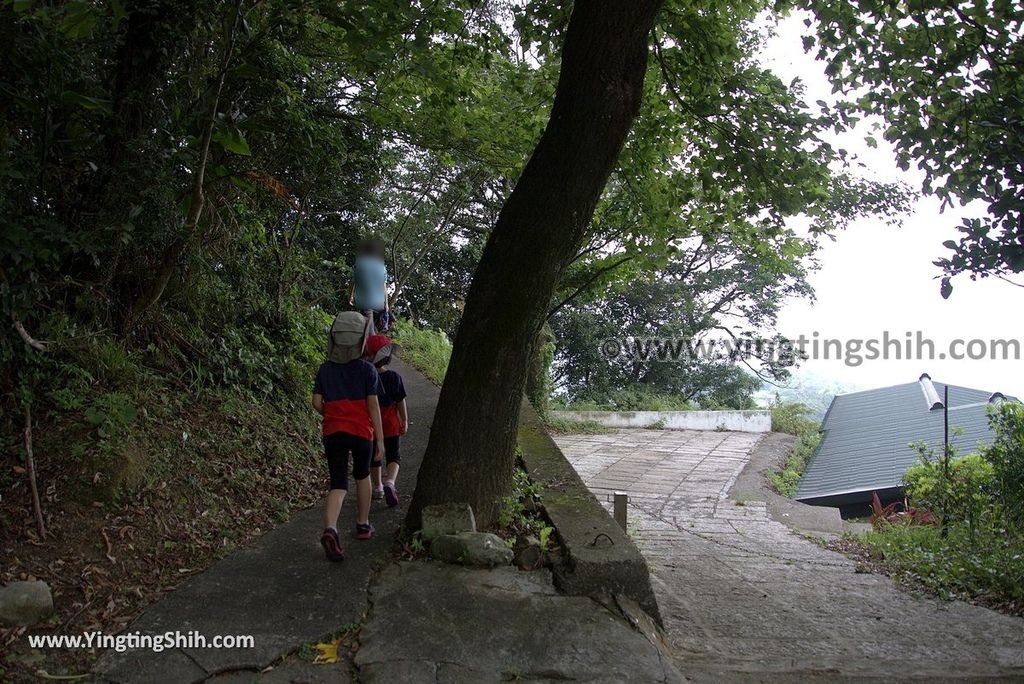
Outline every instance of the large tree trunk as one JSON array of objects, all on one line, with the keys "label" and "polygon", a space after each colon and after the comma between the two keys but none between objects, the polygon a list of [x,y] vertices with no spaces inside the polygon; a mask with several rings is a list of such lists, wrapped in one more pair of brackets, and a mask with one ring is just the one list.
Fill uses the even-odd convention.
[{"label": "large tree trunk", "polygon": [[528,362],[561,274],[578,250],[597,203],[639,109],[647,60],[648,38],[662,0],[577,0],[566,32],[558,86],[548,126],[500,214],[487,243],[470,288],[409,514],[409,527],[418,529],[423,506],[444,502],[469,502],[482,527],[495,522],[501,499],[510,489],[516,433]]}]

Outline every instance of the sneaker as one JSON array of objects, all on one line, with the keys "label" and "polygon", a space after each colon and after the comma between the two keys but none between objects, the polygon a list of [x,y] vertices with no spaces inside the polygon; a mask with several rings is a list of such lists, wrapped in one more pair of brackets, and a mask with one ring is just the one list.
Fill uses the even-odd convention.
[{"label": "sneaker", "polygon": [[324,549],[326,557],[329,561],[336,562],[345,561],[346,555],[340,544],[338,535],[335,530],[328,528],[322,534],[320,542]]},{"label": "sneaker", "polygon": [[364,524],[356,524],[356,529],[355,538],[358,540],[370,540],[374,535],[375,529],[371,522]]},{"label": "sneaker", "polygon": [[383,495],[388,506],[391,507],[397,506],[399,502],[399,498],[397,490],[393,484],[385,484],[383,488]]},{"label": "sneaker", "polygon": [[385,498],[385,490],[382,488],[372,490],[371,499],[374,500],[380,500]]}]

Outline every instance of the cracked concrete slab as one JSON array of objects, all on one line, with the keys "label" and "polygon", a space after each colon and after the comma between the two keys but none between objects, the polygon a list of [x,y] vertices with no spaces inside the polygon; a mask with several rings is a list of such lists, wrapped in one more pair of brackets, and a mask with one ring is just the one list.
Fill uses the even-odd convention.
[{"label": "cracked concrete slab", "polygon": [[387,568],[375,581],[371,591],[372,608],[361,636],[361,645],[355,659],[362,681],[445,682],[496,682],[509,680],[609,682],[615,681],[672,682],[682,681],[675,669],[644,636],[619,617],[590,598],[558,594],[548,571],[522,572],[510,567],[489,570],[471,569],[430,562],[406,562]]}]

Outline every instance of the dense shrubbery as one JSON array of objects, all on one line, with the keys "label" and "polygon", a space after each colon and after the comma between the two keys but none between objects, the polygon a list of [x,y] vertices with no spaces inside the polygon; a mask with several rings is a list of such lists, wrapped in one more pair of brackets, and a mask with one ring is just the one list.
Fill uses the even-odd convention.
[{"label": "dense shrubbery", "polygon": [[444,380],[452,350],[452,343],[444,332],[426,328],[419,328],[411,322],[401,319],[395,323],[394,338],[403,348],[401,358],[419,370],[435,384],[440,385]]},{"label": "dense shrubbery", "polygon": [[990,425],[996,436],[992,444],[981,451],[984,458],[991,463],[995,480],[997,501],[1007,516],[1019,527],[1024,521],[1024,405],[1014,402],[1002,402],[998,409],[990,414]]},{"label": "dense shrubbery", "polygon": [[[132,448],[140,433],[154,430],[177,415],[173,407],[179,405],[223,404],[230,397],[233,406],[261,407],[298,418],[305,411],[312,374],[323,355],[325,316],[315,309],[295,314],[286,329],[274,331],[244,323],[213,330],[184,323],[173,329],[173,338],[159,335],[141,347],[130,346],[103,331],[72,323],[57,313],[46,319],[41,329],[52,343],[51,351],[26,350],[20,358],[17,395],[8,399],[31,405],[39,446],[38,453],[46,455],[38,462],[46,480],[74,493],[76,499],[112,499],[130,492],[139,482],[132,473],[141,469],[140,458],[147,469],[162,468],[161,461],[174,455],[159,449],[143,454]],[[7,446],[14,447],[22,412],[5,410]]]},{"label": "dense shrubbery", "polygon": [[966,524],[972,532],[979,526],[986,524],[987,519],[997,513],[993,505],[995,478],[993,466],[979,454],[971,454],[960,457],[951,457],[947,467],[923,446],[919,445],[920,460],[906,472],[903,479],[906,497],[913,506],[945,516],[948,523]]},{"label": "dense shrubbery", "polygon": [[797,439],[782,470],[769,473],[769,481],[779,494],[792,498],[796,493],[800,479],[809,460],[820,442],[821,436],[819,431],[820,423],[808,417],[812,410],[804,404],[787,402],[774,404],[771,409],[773,431],[795,435]]},{"label": "dense shrubbery", "polygon": [[922,584],[942,596],[970,598],[997,605],[1015,613],[1024,614],[1024,535],[1019,524],[1022,516],[1021,473],[1024,467],[1024,406],[1013,402],[1004,402],[990,411],[990,424],[994,433],[993,442],[976,453],[961,457],[951,454],[947,466],[941,456],[921,445],[917,445],[921,460],[905,474],[904,482],[909,506],[935,513],[936,524],[913,524],[879,521],[866,537],[866,542],[896,576]]}]

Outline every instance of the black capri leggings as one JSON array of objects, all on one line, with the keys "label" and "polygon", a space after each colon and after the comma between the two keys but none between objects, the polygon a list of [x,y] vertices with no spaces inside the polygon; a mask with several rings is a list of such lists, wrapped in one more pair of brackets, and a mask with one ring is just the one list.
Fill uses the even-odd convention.
[{"label": "black capri leggings", "polygon": [[323,441],[330,475],[330,489],[348,490],[348,469],[350,452],[352,457],[352,474],[354,480],[359,481],[368,477],[373,447],[373,441],[343,432],[337,432],[324,437]]},{"label": "black capri leggings", "polygon": [[[394,436],[392,437],[385,437],[383,441],[384,445],[385,459],[388,464],[395,463],[401,463],[400,446],[400,436]],[[381,467],[382,462],[378,460],[374,460],[371,465],[374,467]],[[374,441],[374,452],[376,443]]]}]

